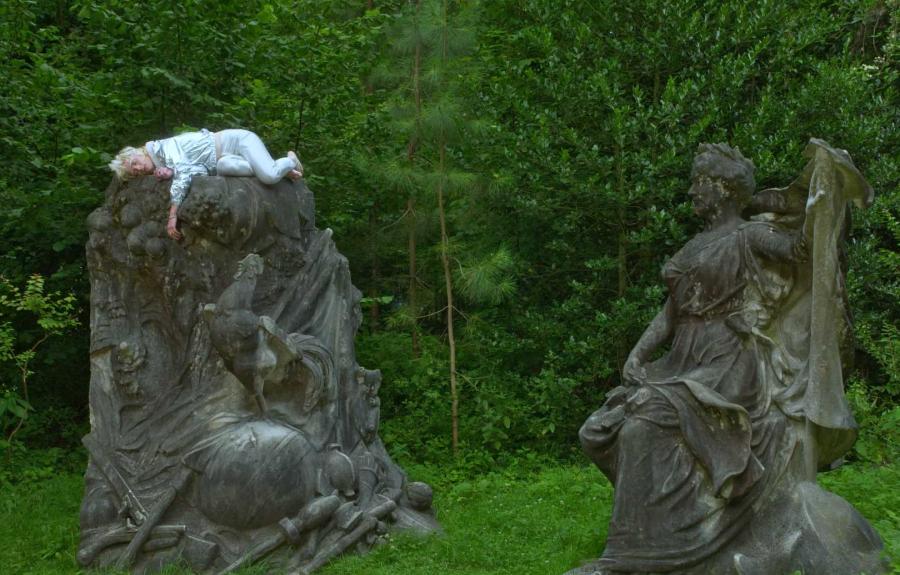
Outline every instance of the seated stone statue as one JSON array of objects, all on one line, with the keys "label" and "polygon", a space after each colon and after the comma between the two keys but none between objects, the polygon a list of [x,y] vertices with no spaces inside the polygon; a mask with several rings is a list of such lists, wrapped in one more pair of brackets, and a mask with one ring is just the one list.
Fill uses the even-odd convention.
[{"label": "seated stone statue", "polygon": [[[737,150],[724,144],[702,144],[694,160],[690,195],[695,212],[706,220],[706,226],[665,264],[662,274],[670,295],[631,353],[623,369],[624,386],[613,389],[604,405],[587,419],[579,434],[585,452],[615,486],[614,507],[602,558],[571,573],[730,573],[770,575],[793,572],[842,574],[883,573],[880,537],[850,504],[816,485],[816,472],[838,460],[853,444],[856,426],[842,392],[841,340],[849,331],[843,288],[840,245],[848,201],[871,202],[872,192],[845,152],[813,139],[804,154],[811,160],[797,181],[783,189],[766,190],[754,196],[754,165]],[[747,221],[741,217],[746,210],[764,212]]]}]

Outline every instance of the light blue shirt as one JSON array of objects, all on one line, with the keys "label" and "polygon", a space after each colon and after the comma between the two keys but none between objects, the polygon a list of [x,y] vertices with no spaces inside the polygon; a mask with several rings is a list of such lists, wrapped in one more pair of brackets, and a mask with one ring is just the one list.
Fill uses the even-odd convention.
[{"label": "light blue shirt", "polygon": [[198,132],[189,132],[170,138],[148,142],[145,147],[152,160],[157,167],[166,167],[173,170],[172,184],[170,189],[171,203],[177,206],[181,203],[190,187],[192,176],[197,175],[214,175],[216,171],[216,150],[213,134],[205,128]]}]

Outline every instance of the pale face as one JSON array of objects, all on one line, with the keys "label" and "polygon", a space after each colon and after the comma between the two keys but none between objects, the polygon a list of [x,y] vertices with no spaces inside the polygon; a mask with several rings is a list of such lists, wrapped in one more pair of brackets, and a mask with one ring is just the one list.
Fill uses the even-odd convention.
[{"label": "pale face", "polygon": [[131,176],[149,175],[154,173],[155,167],[150,157],[144,153],[140,153],[131,156],[126,162],[126,169]]}]

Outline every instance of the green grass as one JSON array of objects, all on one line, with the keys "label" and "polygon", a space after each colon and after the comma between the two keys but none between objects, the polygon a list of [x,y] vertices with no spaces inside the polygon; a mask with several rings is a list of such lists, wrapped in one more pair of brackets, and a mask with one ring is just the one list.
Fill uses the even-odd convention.
[{"label": "green grass", "polygon": [[[500,472],[479,478],[455,481],[441,467],[411,468],[414,477],[432,481],[437,488],[435,504],[447,533],[443,536],[422,538],[399,536],[364,557],[346,557],[321,571],[322,575],[505,574],[513,575],[544,574],[558,575],[601,552],[610,510],[612,489],[596,470],[586,467],[565,466],[514,475]],[[0,574],[71,574],[80,572],[73,560],[78,540],[78,513],[82,484],[80,476],[64,475],[40,482],[6,487],[0,493]],[[892,557],[900,557],[900,467],[848,467],[820,476],[822,484],[852,502],[879,530]],[[243,570],[246,575],[265,572],[260,568]],[[183,573],[177,569],[167,569],[165,573]],[[895,562],[895,571],[900,574],[900,563]]]},{"label": "green grass", "polygon": [[5,487],[0,495],[0,570],[9,574],[77,573],[74,558],[79,536],[78,515],[83,486],[82,477],[75,475],[62,475],[44,481]]},{"label": "green grass", "polygon": [[423,539],[410,537],[398,538],[366,557],[352,557],[335,564],[326,571],[326,575],[419,573],[498,574],[559,574],[600,553],[610,513],[612,488],[597,471],[587,468],[563,467],[548,469],[526,478],[506,478],[501,475],[461,482],[438,494],[439,517],[446,531],[445,537]]}]

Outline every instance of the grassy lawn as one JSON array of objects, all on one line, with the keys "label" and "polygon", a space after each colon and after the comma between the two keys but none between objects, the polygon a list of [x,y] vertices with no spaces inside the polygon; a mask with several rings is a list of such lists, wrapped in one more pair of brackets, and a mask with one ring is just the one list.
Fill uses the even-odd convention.
[{"label": "grassy lawn", "polygon": [[[398,537],[364,557],[346,557],[321,571],[322,575],[502,574],[517,575],[538,574],[559,575],[584,560],[599,555],[609,517],[612,489],[595,469],[568,465],[515,476],[498,473],[475,479],[452,482],[440,468],[409,468],[415,478],[433,482],[437,486],[435,504],[447,534],[428,538]],[[74,561],[78,537],[78,513],[82,484],[79,475],[65,475],[41,482],[5,488],[0,496],[0,573],[13,575],[80,573]],[[879,530],[892,556],[900,559],[900,467],[848,467],[820,476],[821,484],[852,502]],[[242,574],[263,573],[263,568],[242,570]],[[900,562],[895,561],[895,572],[900,574]],[[182,573],[174,568],[165,573]]]}]

